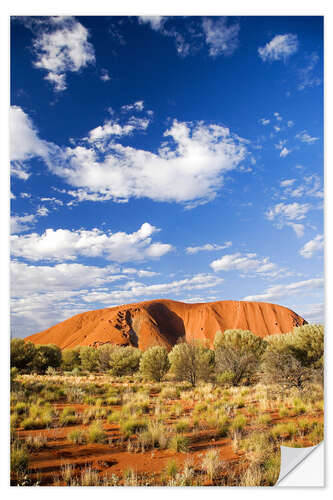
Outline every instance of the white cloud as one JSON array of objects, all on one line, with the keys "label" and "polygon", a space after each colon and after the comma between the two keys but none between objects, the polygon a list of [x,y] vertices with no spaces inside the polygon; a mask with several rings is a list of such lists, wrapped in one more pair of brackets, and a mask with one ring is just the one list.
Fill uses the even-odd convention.
[{"label": "white cloud", "polygon": [[39,216],[47,216],[49,213],[49,209],[45,206],[40,206],[37,208],[36,215]]},{"label": "white cloud", "polygon": [[325,320],[325,304],[323,303],[316,303],[312,304],[308,304],[299,306],[297,306],[298,312],[304,319],[310,323],[315,324],[324,324]]},{"label": "white cloud", "polygon": [[287,123],[287,125],[289,128],[294,126],[294,122],[291,120],[290,119]]},{"label": "white cloud", "polygon": [[262,118],[258,121],[261,123],[261,124],[265,126],[269,124],[270,123],[270,119]]},{"label": "white cloud", "polygon": [[186,253],[189,254],[195,254],[201,251],[215,251],[224,249],[229,247],[233,245],[231,241],[227,241],[222,245],[213,244],[209,243],[206,244],[201,246],[187,247],[186,249]]},{"label": "white cloud", "polygon": [[178,295],[186,290],[196,290],[212,288],[221,284],[224,280],[213,275],[209,274],[198,274],[191,277],[167,283],[161,283],[150,285],[146,285],[135,282],[130,282],[124,285],[123,290],[115,290],[108,292],[98,292],[86,295],[83,299],[87,302],[93,302],[97,301],[103,303],[109,303],[112,301],[120,303],[124,301],[128,301],[142,297],[154,296],[154,298],[158,298],[163,295],[168,294],[168,298],[173,295]]},{"label": "white cloud", "polygon": [[112,80],[111,79],[110,75],[108,71],[108,70],[103,68],[102,70],[101,68],[100,79],[105,82]]},{"label": "white cloud", "polygon": [[124,105],[120,108],[123,112],[136,111],[143,111],[144,109],[144,101],[142,100],[140,100],[133,103],[134,104]]},{"label": "white cloud", "polygon": [[[206,124],[201,121],[193,123],[174,120],[169,129],[164,132],[164,140],[157,152],[142,150],[129,146],[124,146],[114,139],[109,141],[113,134],[124,135],[135,129],[145,129],[149,123],[149,119],[145,118],[130,117],[123,127],[112,120],[90,131],[89,136],[78,145],[73,147],[61,148],[51,143],[40,140],[28,116],[19,108],[18,116],[23,117],[24,133],[16,135],[17,147],[13,148],[13,158],[21,158],[23,162],[33,156],[41,156],[52,172],[66,180],[74,189],[69,194],[79,200],[112,200],[118,202],[126,202],[130,198],[149,198],[155,201],[171,201],[185,204],[189,209],[214,199],[223,183],[225,174],[238,167],[248,154],[246,145],[248,141],[232,133],[224,126],[213,124]],[[29,140],[24,140],[29,132]]]},{"label": "white cloud", "polygon": [[[323,198],[324,197],[321,179],[315,174],[312,175],[302,177],[297,186],[295,186],[296,179],[292,179],[293,183],[289,180],[280,182],[280,186],[284,188],[283,193],[283,197],[290,200],[290,197],[297,198],[308,198],[306,197]],[[288,184],[285,182],[290,182]]]},{"label": "white cloud", "polygon": [[285,226],[292,227],[298,237],[301,237],[304,233],[304,225],[298,221],[304,220],[308,211],[312,208],[310,204],[306,203],[302,204],[295,202],[290,204],[282,203],[277,204],[269,209],[265,214],[267,219],[275,222],[277,228],[281,229]]},{"label": "white cloud", "polygon": [[35,157],[41,157],[46,158],[49,150],[48,143],[39,138],[37,131],[28,115],[18,106],[10,106],[10,148],[11,170],[12,174],[24,180],[28,179],[30,175],[25,168],[24,162],[29,159]]},{"label": "white cloud", "polygon": [[[247,152],[244,140],[230,133],[228,128],[217,125],[207,125],[202,122],[192,123],[174,121],[171,126],[164,134],[166,138],[157,153],[138,149],[115,142],[107,144],[104,152],[82,146],[66,149],[56,162],[54,158],[48,162],[51,170],[62,177],[74,187],[84,190],[81,194],[85,197],[98,193],[98,198],[103,197],[117,201],[126,201],[130,198],[140,198],[145,197],[158,201],[172,201],[186,204],[191,206],[214,199],[219,189],[223,184],[224,174],[236,168],[245,159]],[[98,134],[104,135],[104,129],[99,129]]]},{"label": "white cloud", "polygon": [[274,117],[277,119],[275,120],[282,121],[283,118],[282,117],[278,112],[274,112]]},{"label": "white cloud", "polygon": [[303,90],[308,87],[311,88],[317,86],[321,84],[322,80],[319,76],[314,74],[318,61],[319,63],[319,58],[318,54],[314,52],[307,57],[308,63],[304,68],[299,71],[299,76],[300,82],[298,86],[298,90]]},{"label": "white cloud", "polygon": [[303,130],[295,136],[298,139],[302,142],[303,142],[307,144],[312,144],[318,140],[320,139],[317,137],[313,137],[308,134],[306,130]]},{"label": "white cloud", "polygon": [[307,258],[312,258],[315,253],[320,252],[324,249],[324,236],[322,235],[317,235],[315,238],[309,241],[301,248],[299,252],[302,257]]},{"label": "white cloud", "polygon": [[226,17],[220,17],[214,19],[208,18],[204,18],[202,22],[203,29],[205,36],[206,42],[209,48],[209,55],[215,57],[222,54],[223,55],[228,56],[232,55],[239,45],[238,35],[240,28],[239,24],[235,23],[228,26]]},{"label": "white cloud", "polygon": [[31,198],[31,194],[30,193],[22,192],[20,194],[21,199],[22,198]]},{"label": "white cloud", "polygon": [[264,277],[275,277],[286,271],[285,269],[281,269],[274,263],[272,263],[268,257],[262,258],[258,257],[257,254],[246,254],[236,253],[234,254],[229,254],[222,257],[211,262],[210,266],[215,272],[222,271],[239,271],[244,274],[250,273],[256,275]]},{"label": "white cloud", "polygon": [[25,215],[21,216],[14,215],[10,217],[10,230],[12,234],[15,233],[19,233],[24,232],[31,229],[31,228],[34,224],[36,221],[36,217],[33,213],[29,215]]},{"label": "white cloud", "polygon": [[280,157],[284,157],[283,158],[287,156],[289,153],[290,155],[291,150],[289,150],[285,147],[283,147],[280,153]]},{"label": "white cloud", "polygon": [[144,23],[149,24],[152,29],[156,31],[158,31],[163,25],[166,18],[165,16],[138,16],[139,23],[144,24]]},{"label": "white cloud", "polygon": [[67,16],[50,17],[47,24],[42,24],[33,45],[34,51],[36,58],[34,64],[35,67],[45,70],[47,73],[45,77],[54,87],[54,91],[62,91],[66,89],[66,72],[77,72],[91,63],[95,62],[94,48],[88,41],[89,33],[87,29],[79,22],[75,18]]},{"label": "white cloud", "polygon": [[15,235],[11,237],[11,248],[12,254],[32,261],[47,260],[53,261],[66,260],[75,260],[79,255],[89,257],[93,257],[102,256],[107,259],[112,261],[121,262],[142,260],[148,258],[158,258],[172,250],[172,245],[160,243],[152,243],[151,236],[160,230],[148,223],[144,223],[137,232],[128,234],[124,232],[110,233],[104,233],[98,229],[72,231],[65,229],[48,229],[41,235],[34,233],[22,236]]},{"label": "white cloud", "polygon": [[285,285],[286,284],[275,285],[268,288],[264,293],[256,295],[251,295],[244,298],[243,300],[250,301],[277,301],[282,298],[286,297],[287,298],[291,295],[297,295],[314,294],[318,290],[322,290],[324,285],[324,278],[314,278],[312,279],[295,282]]},{"label": "white cloud", "polygon": [[298,48],[298,40],[297,35],[291,34],[285,34],[283,35],[277,35],[268,43],[264,47],[259,47],[258,51],[259,55],[263,61],[273,61],[282,60],[286,61],[289,57],[297,52]]},{"label": "white cloud", "polygon": [[283,187],[288,187],[293,185],[296,181],[296,179],[287,179],[280,181],[280,186]]}]

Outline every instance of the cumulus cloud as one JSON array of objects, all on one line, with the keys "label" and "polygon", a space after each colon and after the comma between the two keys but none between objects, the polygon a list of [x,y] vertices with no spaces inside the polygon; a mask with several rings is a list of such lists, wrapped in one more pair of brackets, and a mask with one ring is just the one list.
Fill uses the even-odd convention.
[{"label": "cumulus cloud", "polygon": [[[84,190],[84,196],[95,194],[116,201],[126,201],[130,198],[149,198],[155,201],[172,201],[191,205],[206,202],[215,198],[219,189],[223,185],[224,174],[238,167],[248,154],[244,140],[232,134],[228,128],[217,125],[207,125],[202,122],[192,123],[174,121],[170,128],[164,132],[165,139],[157,153],[126,146],[114,141],[106,145],[104,152],[96,151],[93,147],[79,146],[65,150],[58,161],[50,161],[49,166],[52,171],[62,177],[72,186]],[[97,132],[104,134],[104,129]]]},{"label": "cumulus cloud", "polygon": [[[87,200],[96,201],[112,200],[118,202],[126,202],[131,198],[149,198],[155,201],[163,201],[183,203],[190,208],[214,199],[223,183],[225,174],[236,168],[241,168],[241,163],[248,155],[247,146],[248,141],[230,132],[229,128],[215,124],[207,124],[203,122],[179,122],[175,120],[163,135],[164,140],[157,152],[153,152],[122,145],[119,141],[122,135],[128,135],[134,130],[145,130],[149,123],[149,119],[131,116],[123,126],[112,120],[90,131],[88,136],[77,145],[65,148],[39,139],[38,135],[27,115],[19,108],[14,110],[24,122],[23,131],[16,134],[13,150],[13,158],[21,158],[25,170],[24,162],[33,156],[40,156],[52,172],[62,178],[75,189],[68,193],[79,201]],[[25,146],[19,145],[20,137]]]},{"label": "cumulus cloud", "polygon": [[231,241],[227,241],[222,245],[213,244],[209,243],[206,244],[201,246],[187,247],[186,249],[186,253],[189,254],[195,254],[202,251],[215,251],[224,249],[229,247],[233,245]]},{"label": "cumulus cloud", "polygon": [[202,24],[206,42],[209,48],[209,55],[213,57],[220,55],[231,56],[239,45],[238,35],[240,28],[238,22],[227,26],[227,19],[223,16],[218,18],[203,18]]},{"label": "cumulus cloud", "polygon": [[277,301],[282,298],[286,297],[287,298],[291,295],[301,295],[312,294],[323,289],[324,285],[324,278],[314,278],[312,279],[295,282],[289,284],[285,284],[275,285],[268,288],[264,293],[256,295],[249,295],[242,300],[253,301]]},{"label": "cumulus cloud", "polygon": [[262,118],[258,121],[263,125],[266,126],[270,123],[270,119]]},{"label": "cumulus cloud", "polygon": [[77,72],[88,65],[95,62],[94,48],[88,40],[89,36],[88,30],[79,22],[73,17],[67,16],[49,17],[45,22],[38,23],[38,30],[33,44],[33,48],[35,56],[34,66],[47,72],[45,79],[49,81],[57,92],[67,89],[66,78],[67,72]]},{"label": "cumulus cloud", "polygon": [[312,144],[318,140],[320,139],[317,137],[313,137],[305,130],[303,130],[296,135],[296,138],[300,140],[302,142],[308,144]]},{"label": "cumulus cloud", "polygon": [[136,111],[143,111],[144,109],[144,101],[142,100],[140,100],[135,102],[132,104],[124,105],[120,108],[123,112]]},{"label": "cumulus cloud", "polygon": [[165,22],[166,18],[165,16],[138,16],[139,23],[142,24],[149,24],[152,29],[156,31],[160,30]]},{"label": "cumulus cloud", "polygon": [[269,42],[263,47],[259,47],[258,51],[259,55],[263,61],[273,61],[282,60],[286,61],[289,57],[297,52],[298,48],[298,40],[297,35],[293,34],[285,34],[283,35],[277,35]]},{"label": "cumulus cloud", "polygon": [[287,270],[279,268],[275,263],[272,263],[268,257],[262,258],[258,257],[256,253],[240,254],[242,253],[226,254],[222,257],[211,262],[210,266],[215,272],[224,271],[239,271],[244,275],[249,273],[265,277],[274,277],[281,274],[281,272]]},{"label": "cumulus cloud", "polygon": [[34,157],[41,157],[46,158],[49,151],[49,146],[47,142],[40,139],[37,131],[28,115],[24,112],[22,108],[18,106],[10,106],[10,147],[11,173],[17,177],[27,181],[30,175],[24,163],[27,160]]},{"label": "cumulus cloud", "polygon": [[301,248],[299,252],[301,256],[305,258],[309,258],[313,257],[314,254],[320,252],[324,249],[324,236],[319,234],[313,239],[309,241]]},{"label": "cumulus cloud", "polygon": [[143,260],[147,258],[158,258],[172,250],[171,245],[158,242],[152,243],[152,235],[160,230],[148,223],[144,223],[138,231],[129,234],[124,232],[110,233],[103,233],[100,229],[70,231],[66,229],[48,229],[41,235],[34,233],[26,235],[15,235],[11,237],[11,250],[13,255],[21,257],[31,261],[47,260],[51,261],[68,260],[75,260],[79,255],[87,257],[103,257],[112,261],[121,262]]},{"label": "cumulus cloud", "polygon": [[305,219],[308,211],[312,208],[310,204],[306,203],[302,204],[295,202],[290,204],[282,203],[277,204],[268,210],[265,215],[268,220],[275,222],[277,228],[281,229],[285,226],[291,227],[295,232],[298,237],[303,236],[304,232],[304,224],[297,222]]},{"label": "cumulus cloud", "polygon": [[296,181],[296,179],[287,179],[280,181],[280,186],[283,187],[289,187],[293,185]]}]

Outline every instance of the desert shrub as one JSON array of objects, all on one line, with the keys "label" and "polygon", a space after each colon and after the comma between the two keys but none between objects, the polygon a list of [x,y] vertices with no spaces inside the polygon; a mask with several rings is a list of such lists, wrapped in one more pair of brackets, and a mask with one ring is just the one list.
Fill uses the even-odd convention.
[{"label": "desert shrub", "polygon": [[307,384],[313,381],[315,373],[313,368],[305,366],[296,358],[284,340],[281,342],[273,342],[272,339],[263,357],[262,368],[262,379],[264,383],[278,384],[285,388],[295,387],[301,390],[305,388]]},{"label": "desert shrub", "polygon": [[180,395],[180,394],[178,389],[174,387],[168,386],[169,387],[164,387],[160,393],[160,398],[163,399],[178,399]]},{"label": "desert shrub", "polygon": [[188,420],[179,420],[175,425],[175,429],[177,433],[179,433],[188,432],[190,428],[190,424]]},{"label": "desert shrub", "polygon": [[139,349],[129,346],[124,347],[118,347],[114,349],[111,355],[110,366],[110,373],[115,376],[130,375],[138,371],[140,363],[141,353]]},{"label": "desert shrub", "polygon": [[142,432],[147,430],[148,426],[147,422],[141,419],[135,418],[133,417],[120,423],[120,429],[125,436],[127,437],[138,432]]},{"label": "desert shrub", "polygon": [[266,341],[247,330],[239,330],[227,330],[223,333],[220,331],[216,333],[214,342],[216,371],[218,375],[226,377],[228,381],[232,381],[232,385],[238,385],[242,382],[248,382],[251,377],[257,370],[262,356],[265,350],[267,345]]},{"label": "desert shrub", "polygon": [[100,486],[101,484],[101,480],[97,471],[92,470],[92,468],[87,466],[81,474],[80,481],[80,485],[83,486]]},{"label": "desert shrub", "polygon": [[77,347],[77,348],[70,349],[66,349],[62,351],[62,361],[61,366],[63,370],[67,371],[71,371],[75,369],[79,369],[81,367],[80,348],[81,347]]},{"label": "desert shrub", "polygon": [[98,353],[96,348],[88,346],[84,346],[80,348],[80,354],[81,366],[83,370],[91,372],[95,372],[98,371],[99,366],[98,359]]},{"label": "desert shrub", "polygon": [[292,333],[288,337],[288,343],[293,354],[302,364],[304,366],[311,367],[319,369],[323,367],[324,343],[324,327],[321,325],[312,325],[308,324],[299,327],[295,327]]},{"label": "desert shrub", "polygon": [[10,457],[10,465],[11,475],[22,475],[27,472],[28,468],[28,452],[26,446],[19,443],[15,443],[11,446]]},{"label": "desert shrub", "polygon": [[186,453],[189,451],[190,443],[190,438],[186,436],[182,435],[176,435],[171,438],[171,439],[168,447],[173,451]]},{"label": "desert shrub", "polygon": [[221,467],[221,463],[219,451],[214,448],[210,448],[203,456],[203,457],[201,465],[202,469],[204,470],[211,481],[213,481],[216,477]]},{"label": "desert shrub", "polygon": [[162,380],[168,371],[170,366],[167,350],[163,347],[159,346],[153,346],[145,351],[142,356],[140,362],[140,372],[149,379],[153,380],[158,382]]},{"label": "desert shrub", "polygon": [[40,450],[42,448],[46,447],[47,443],[47,437],[40,434],[39,435],[29,436],[25,439],[25,442],[28,449],[32,451]]},{"label": "desert shrub", "polygon": [[297,425],[293,422],[287,422],[289,423],[285,423],[277,424],[270,429],[270,434],[274,439],[278,439],[288,437],[288,438],[292,437],[296,434],[297,430]]},{"label": "desert shrub", "polygon": [[174,459],[172,459],[168,461],[165,469],[165,472],[168,477],[175,478],[178,472],[178,467]]},{"label": "desert shrub", "polygon": [[112,344],[105,344],[103,345],[102,345],[97,348],[97,352],[99,368],[102,371],[108,371],[110,368],[112,355],[115,349],[118,347]]},{"label": "desert shrub", "polygon": [[40,373],[45,373],[48,367],[57,368],[60,366],[62,357],[60,348],[52,343],[47,345],[35,345],[35,354],[33,359],[31,363],[32,369]]},{"label": "desert shrub", "polygon": [[104,443],[106,438],[106,434],[103,428],[101,423],[98,421],[96,421],[89,426],[87,430],[86,437],[87,441],[91,443]]},{"label": "desert shrub", "polygon": [[175,345],[169,355],[169,359],[171,367],[171,371],[178,380],[190,382],[189,383],[194,387],[199,380],[209,380],[212,375],[214,368],[214,352],[200,344],[199,342],[184,343],[186,342]]},{"label": "desert shrub", "polygon": [[80,417],[78,416],[74,407],[65,407],[62,411],[62,412],[59,418],[59,421],[61,425],[70,425],[78,423],[80,421]]},{"label": "desert shrub", "polygon": [[216,379],[217,383],[223,386],[228,387],[234,384],[234,372],[230,371],[223,371],[222,373],[218,373],[216,377]]},{"label": "desert shrub", "polygon": [[16,368],[20,371],[31,371],[31,364],[35,356],[36,350],[35,345],[31,342],[25,342],[24,339],[15,338],[11,340],[10,349],[10,366]]},{"label": "desert shrub", "polygon": [[236,432],[239,432],[243,430],[247,422],[245,415],[239,414],[235,416],[235,417],[231,423],[231,429]]},{"label": "desert shrub", "polygon": [[74,429],[67,434],[67,439],[71,442],[75,444],[84,444],[86,441],[86,435],[84,431],[80,429]]}]

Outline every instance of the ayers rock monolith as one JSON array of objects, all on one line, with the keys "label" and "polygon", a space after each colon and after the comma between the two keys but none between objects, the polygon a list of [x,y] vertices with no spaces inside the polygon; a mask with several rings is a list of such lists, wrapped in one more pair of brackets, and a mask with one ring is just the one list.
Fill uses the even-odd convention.
[{"label": "ayers rock monolith", "polygon": [[63,349],[86,345],[91,346],[98,346],[107,343],[112,343],[123,346],[130,345],[138,347],[143,350],[153,345],[163,345],[169,350],[180,338],[206,340],[212,346],[216,332],[234,328],[251,330],[255,334],[262,337],[272,334],[289,332],[296,326],[300,326],[307,323],[304,319],[288,308],[270,303],[239,301],[224,301],[190,304],[169,300],[154,300],[87,312],[76,315],[43,331],[25,338],[36,344],[46,344],[53,343]]}]

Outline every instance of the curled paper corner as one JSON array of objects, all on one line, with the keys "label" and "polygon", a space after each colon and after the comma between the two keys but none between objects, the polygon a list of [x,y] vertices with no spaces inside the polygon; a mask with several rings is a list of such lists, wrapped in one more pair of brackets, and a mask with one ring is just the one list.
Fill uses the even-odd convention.
[{"label": "curled paper corner", "polygon": [[295,478],[296,484],[291,477],[284,481],[284,479],[312,454],[316,450],[320,451],[315,458],[313,455],[314,461],[312,470],[313,476],[313,483],[303,485],[306,486],[324,486],[324,446],[322,442],[314,446],[301,448],[297,448],[282,446],[280,446],[281,454],[280,474],[275,486],[302,486],[303,484],[299,484],[300,479],[299,477]]}]

